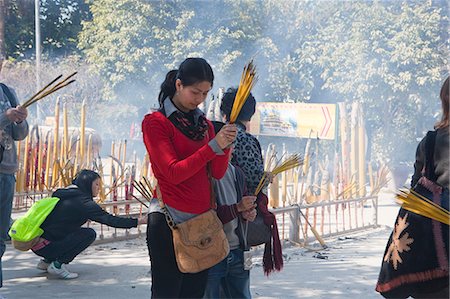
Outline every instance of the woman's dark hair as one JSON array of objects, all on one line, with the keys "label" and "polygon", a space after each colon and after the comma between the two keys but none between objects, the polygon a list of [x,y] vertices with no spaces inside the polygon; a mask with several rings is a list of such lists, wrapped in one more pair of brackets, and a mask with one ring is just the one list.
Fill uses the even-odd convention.
[{"label": "woman's dark hair", "polygon": [[83,169],[76,176],[72,182],[72,184],[76,185],[82,192],[90,196],[91,197],[93,196],[92,191],[92,183],[96,180],[102,177],[96,172],[91,170]]},{"label": "woman's dark hair", "polygon": [[[230,119],[231,112],[237,92],[237,88],[228,88],[224,94],[221,103],[220,109],[222,113],[226,118],[228,122]],[[256,106],[256,101],[252,94],[250,93],[243,106],[236,120],[237,121],[249,121],[255,112]]]},{"label": "woman's dark hair", "polygon": [[450,75],[444,82],[441,88],[440,95],[441,102],[442,106],[442,119],[435,125],[435,129],[448,127],[449,125],[449,81]]},{"label": "woman's dark hair", "polygon": [[158,98],[158,100],[161,107],[163,102],[168,96],[171,100],[172,99],[176,91],[175,83],[177,79],[180,79],[183,86],[190,86],[197,83],[205,81],[209,82],[213,86],[214,76],[211,66],[205,59],[201,58],[186,58],[180,65],[178,70],[172,70],[167,73],[164,81],[161,85],[161,89]]}]

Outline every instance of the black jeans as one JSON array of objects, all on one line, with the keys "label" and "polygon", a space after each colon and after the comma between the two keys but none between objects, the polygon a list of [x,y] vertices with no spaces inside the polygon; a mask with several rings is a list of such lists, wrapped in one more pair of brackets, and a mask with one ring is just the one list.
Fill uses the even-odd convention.
[{"label": "black jeans", "polygon": [[52,241],[44,247],[38,250],[34,251],[35,254],[44,258],[49,261],[57,261],[66,264],[70,263],[74,258],[88,247],[93,243],[96,237],[96,232],[91,228],[80,228],[80,229],[66,236],[64,239],[56,241]]},{"label": "black jeans", "polygon": [[177,265],[174,250],[171,230],[167,224],[164,214],[156,212],[149,214],[147,228],[147,244],[149,251],[151,262],[152,285],[151,290],[152,294],[152,298],[202,298],[205,290],[208,276],[208,270],[193,274],[188,274],[180,272]]}]

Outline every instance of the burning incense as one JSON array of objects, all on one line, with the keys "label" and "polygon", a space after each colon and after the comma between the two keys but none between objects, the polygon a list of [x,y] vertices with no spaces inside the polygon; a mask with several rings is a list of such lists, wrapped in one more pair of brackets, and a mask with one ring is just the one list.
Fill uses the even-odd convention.
[{"label": "burning incense", "polygon": [[62,76],[63,75],[60,75],[45,86],[35,94],[29,99],[22,104],[23,107],[27,107],[33,104],[47,96],[53,93],[62,88],[67,86],[75,81],[76,80],[72,80],[68,81],[70,78],[74,76],[77,72],[75,72],[70,75],[64,79],[53,86],[52,85],[59,80]]},{"label": "burning incense", "polygon": [[[149,202],[152,200],[153,196],[151,185],[149,185],[149,181],[144,177],[143,180],[139,181],[139,182],[135,180],[133,182],[133,186],[141,195],[141,196]],[[133,197],[137,198],[134,196],[133,196]]]}]

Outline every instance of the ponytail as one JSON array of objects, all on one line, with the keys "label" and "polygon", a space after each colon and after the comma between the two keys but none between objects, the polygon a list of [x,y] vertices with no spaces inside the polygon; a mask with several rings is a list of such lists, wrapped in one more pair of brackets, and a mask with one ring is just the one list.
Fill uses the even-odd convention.
[{"label": "ponytail", "polygon": [[166,77],[164,81],[161,85],[159,94],[158,99],[160,106],[161,108],[166,97],[173,98],[174,94],[175,94],[176,90],[175,84],[178,70],[170,70],[166,75]]},{"label": "ponytail", "polygon": [[177,79],[180,79],[183,86],[190,86],[203,81],[207,81],[213,85],[214,75],[211,67],[205,59],[201,58],[186,58],[180,65],[178,70],[172,70],[167,73],[164,81],[161,85],[161,89],[158,98],[159,103],[162,108],[164,100],[168,97],[172,99],[176,92],[176,88],[175,83]]}]

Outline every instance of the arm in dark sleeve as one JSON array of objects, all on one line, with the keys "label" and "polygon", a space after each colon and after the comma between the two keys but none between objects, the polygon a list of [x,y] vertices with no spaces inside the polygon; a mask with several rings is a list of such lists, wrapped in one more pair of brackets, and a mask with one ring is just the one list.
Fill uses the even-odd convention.
[{"label": "arm in dark sleeve", "polygon": [[239,213],[237,209],[237,204],[234,204],[230,205],[224,205],[218,206],[216,211],[219,218],[223,224],[225,224],[231,221],[239,215]]},{"label": "arm in dark sleeve", "polygon": [[414,187],[422,176],[422,171],[425,165],[425,143],[426,138],[423,138],[421,142],[419,144],[416,151],[416,159],[414,165],[414,173],[412,177],[411,183],[411,187]]},{"label": "arm in dark sleeve", "polygon": [[29,132],[29,126],[26,120],[25,120],[20,123],[13,123],[12,128],[12,137],[14,141],[24,140],[27,136]]},{"label": "arm in dark sleeve", "polygon": [[137,226],[138,220],[133,218],[118,217],[110,214],[105,211],[97,204],[91,200],[85,203],[84,205],[86,209],[87,217],[89,219],[109,226],[117,228],[131,228]]}]

